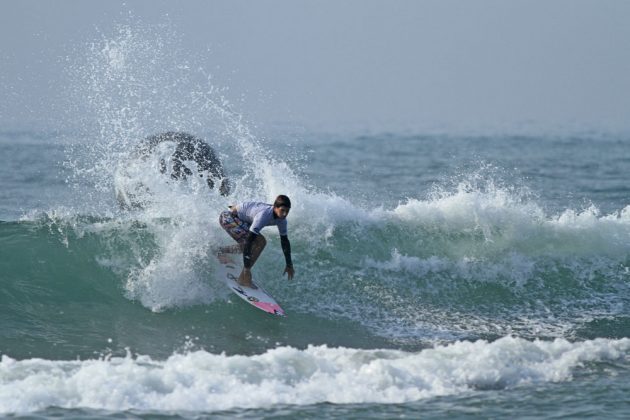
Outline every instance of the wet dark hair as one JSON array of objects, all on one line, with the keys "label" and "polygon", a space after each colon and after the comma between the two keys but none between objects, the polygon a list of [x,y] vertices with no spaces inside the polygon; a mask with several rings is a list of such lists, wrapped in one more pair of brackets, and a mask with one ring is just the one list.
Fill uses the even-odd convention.
[{"label": "wet dark hair", "polygon": [[291,202],[288,196],[284,195],[278,195],[275,200],[273,205],[275,206],[273,207],[286,207],[291,208]]}]

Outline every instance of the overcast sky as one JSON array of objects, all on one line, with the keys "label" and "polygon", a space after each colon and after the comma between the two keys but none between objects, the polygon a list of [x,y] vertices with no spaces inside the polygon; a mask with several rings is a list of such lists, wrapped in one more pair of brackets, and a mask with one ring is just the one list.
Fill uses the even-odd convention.
[{"label": "overcast sky", "polygon": [[286,122],[331,129],[348,124],[378,130],[438,128],[457,130],[492,127],[507,128],[531,124],[543,128],[569,128],[630,131],[630,1],[585,0],[529,1],[483,0],[389,1],[158,1],[154,0],[102,1],[69,0],[63,1],[0,0],[0,130],[35,125],[65,124],[53,106],[71,82],[64,71],[68,58],[85,48],[88,42],[112,31],[116,25],[129,23],[129,11],[144,25],[169,22],[181,38],[180,56],[202,57],[202,64],[218,84],[229,88],[239,112],[260,125]]}]

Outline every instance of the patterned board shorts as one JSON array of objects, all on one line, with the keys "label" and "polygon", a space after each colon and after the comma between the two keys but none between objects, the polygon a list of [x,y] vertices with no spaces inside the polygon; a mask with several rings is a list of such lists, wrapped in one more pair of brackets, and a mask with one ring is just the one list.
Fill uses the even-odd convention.
[{"label": "patterned board shorts", "polygon": [[223,228],[234,240],[240,244],[245,243],[250,226],[245,222],[241,220],[235,215],[229,211],[224,211],[219,215],[219,220],[220,224]]}]

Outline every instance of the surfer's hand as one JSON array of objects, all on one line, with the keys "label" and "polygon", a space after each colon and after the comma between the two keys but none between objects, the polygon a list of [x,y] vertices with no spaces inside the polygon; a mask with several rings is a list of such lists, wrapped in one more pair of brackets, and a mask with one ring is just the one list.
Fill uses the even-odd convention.
[{"label": "surfer's hand", "polygon": [[294,275],[294,271],[293,267],[287,266],[284,271],[283,275],[286,273],[288,276],[288,280],[292,280],[292,279]]}]

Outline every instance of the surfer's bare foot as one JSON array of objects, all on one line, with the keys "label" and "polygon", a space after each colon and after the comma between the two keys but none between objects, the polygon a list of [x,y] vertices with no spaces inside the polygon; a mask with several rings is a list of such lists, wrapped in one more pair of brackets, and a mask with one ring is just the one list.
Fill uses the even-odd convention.
[{"label": "surfer's bare foot", "polygon": [[238,284],[241,286],[253,289],[257,289],[257,285],[256,287],[252,282],[246,283],[247,282],[242,282],[238,281]]},{"label": "surfer's bare foot", "polygon": [[253,284],[251,276],[251,272],[248,268],[244,268],[241,273],[237,281],[240,286],[246,287],[255,289],[257,287]]}]

